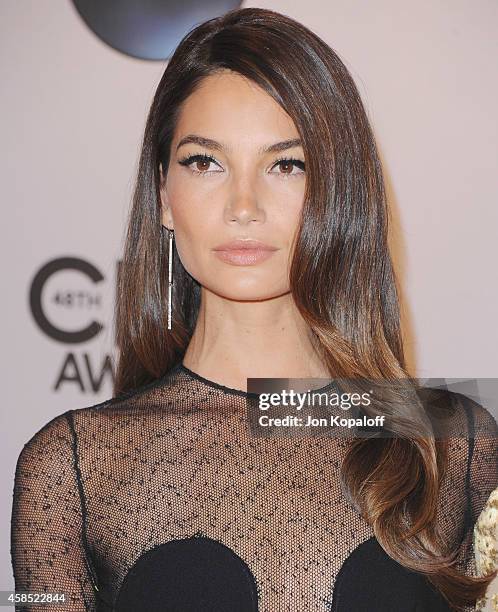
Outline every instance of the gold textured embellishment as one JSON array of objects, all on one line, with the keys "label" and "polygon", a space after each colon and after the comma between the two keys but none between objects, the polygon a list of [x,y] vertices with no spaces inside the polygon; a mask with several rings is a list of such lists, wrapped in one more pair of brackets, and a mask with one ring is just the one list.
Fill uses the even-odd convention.
[{"label": "gold textured embellishment", "polygon": [[[474,527],[474,547],[477,571],[479,575],[485,575],[495,570],[498,566],[498,489],[495,489],[489,497],[487,502],[478,518]],[[498,612],[498,575],[489,585],[485,596],[476,602],[476,610],[483,612]]]}]

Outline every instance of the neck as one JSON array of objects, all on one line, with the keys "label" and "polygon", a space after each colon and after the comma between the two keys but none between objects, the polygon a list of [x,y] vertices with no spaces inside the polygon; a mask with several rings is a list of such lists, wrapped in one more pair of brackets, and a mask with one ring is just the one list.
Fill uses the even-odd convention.
[{"label": "neck", "polygon": [[238,301],[222,298],[204,290],[195,329],[183,359],[185,366],[209,379],[216,380],[228,387],[246,389],[246,378],[328,378],[329,374],[315,347],[311,331],[295,306],[290,293],[263,301]]}]

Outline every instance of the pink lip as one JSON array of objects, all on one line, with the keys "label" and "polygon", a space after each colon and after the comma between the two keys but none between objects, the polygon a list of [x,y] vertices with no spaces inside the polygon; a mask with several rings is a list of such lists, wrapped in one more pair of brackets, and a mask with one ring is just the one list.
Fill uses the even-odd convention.
[{"label": "pink lip", "polygon": [[262,242],[257,240],[247,239],[237,239],[221,244],[214,248],[215,251],[248,250],[262,250],[273,251],[278,249]]},{"label": "pink lip", "polygon": [[215,255],[224,262],[234,265],[244,266],[245,265],[253,265],[261,262],[272,256],[275,251],[271,250],[243,249],[236,250],[232,249],[230,250],[214,251]]},{"label": "pink lip", "polygon": [[247,265],[253,265],[266,260],[278,249],[255,240],[241,240],[239,239],[220,245],[213,250],[218,258],[227,263],[240,266]]}]

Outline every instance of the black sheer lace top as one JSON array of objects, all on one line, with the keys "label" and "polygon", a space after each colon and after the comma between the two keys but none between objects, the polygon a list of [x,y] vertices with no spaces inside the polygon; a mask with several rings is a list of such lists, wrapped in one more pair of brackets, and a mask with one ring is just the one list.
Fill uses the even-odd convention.
[{"label": "black sheer lace top", "polygon": [[[345,500],[338,473],[349,442],[348,438],[314,437],[297,439],[252,436],[247,426],[246,393],[206,380],[180,363],[162,378],[123,396],[93,406],[70,410],[53,418],[24,445],[17,462],[13,494],[11,552],[16,590],[66,593],[66,605],[17,606],[15,610],[151,612],[312,612],[319,611],[354,612],[434,612],[452,609],[423,576],[404,568],[383,551],[366,520]],[[460,547],[459,568],[475,575],[472,545],[472,528],[493,489],[498,487],[498,427],[487,409],[457,393],[450,393],[457,408],[455,419],[457,430],[467,432],[451,440],[448,466],[440,494],[438,517],[450,547]]]}]

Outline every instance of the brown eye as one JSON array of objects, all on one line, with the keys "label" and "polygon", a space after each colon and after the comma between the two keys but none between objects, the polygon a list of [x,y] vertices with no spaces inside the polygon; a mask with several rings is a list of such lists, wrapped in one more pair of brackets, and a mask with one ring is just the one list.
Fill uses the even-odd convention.
[{"label": "brown eye", "polygon": [[211,162],[207,160],[203,159],[196,161],[196,169],[200,171],[204,171],[208,169]]},{"label": "brown eye", "polygon": [[[197,155],[190,155],[178,161],[180,165],[188,167],[194,174],[199,175],[205,175],[212,174],[218,172],[215,170],[208,170],[211,164],[219,166],[215,159],[211,156],[203,154],[199,154]],[[190,167],[194,164],[195,162],[195,167]]]},{"label": "brown eye", "polygon": [[293,169],[294,165],[292,162],[286,160],[279,162],[279,164],[278,164],[283,171],[284,174],[291,174]]},{"label": "brown eye", "polygon": [[[285,178],[293,176],[298,176],[304,174],[305,167],[305,163],[299,159],[289,158],[283,158],[276,161],[273,168],[278,167],[280,171],[276,173]],[[302,171],[293,172],[294,167],[298,168]]]}]

